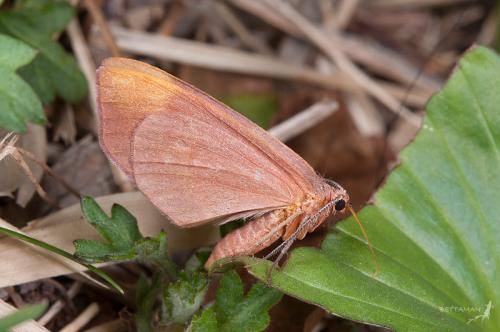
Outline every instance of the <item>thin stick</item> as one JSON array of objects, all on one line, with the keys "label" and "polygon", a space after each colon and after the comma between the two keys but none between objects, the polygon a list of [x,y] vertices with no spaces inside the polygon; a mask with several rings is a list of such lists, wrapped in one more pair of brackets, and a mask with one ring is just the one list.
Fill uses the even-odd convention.
[{"label": "thin stick", "polygon": [[81,288],[82,284],[79,282],[74,282],[66,293],[67,297],[66,301],[60,299],[56,301],[42,317],[38,319],[38,324],[45,325],[49,322],[63,309],[65,305],[67,300],[73,299],[79,292]]},{"label": "thin stick", "polygon": [[19,152],[23,156],[27,157],[33,161],[38,165],[48,174],[61,184],[67,191],[75,196],[75,197],[80,198],[81,194],[78,190],[74,188],[61,177],[56,173],[47,165],[34,156],[32,153],[21,148],[16,148]]},{"label": "thin stick", "polygon": [[60,332],[75,332],[80,331],[80,329],[93,319],[99,312],[100,309],[98,304],[95,302],[93,302],[76,318],[70,323],[60,330]]},{"label": "thin stick", "polygon": [[335,101],[321,101],[316,103],[292,117],[268,130],[269,133],[282,141],[286,141],[297,136],[303,132],[311,128],[335,112],[338,108],[338,103]]},{"label": "thin stick", "polygon": [[23,157],[18,150],[18,148],[10,144],[12,140],[6,145],[2,146],[0,145],[1,150],[0,153],[0,160],[4,159],[5,157],[10,156],[18,165],[23,171],[35,188],[36,191],[40,196],[43,199],[52,206],[59,209],[57,202],[50,197],[45,190],[41,187],[36,178],[27,164]]},{"label": "thin stick", "polygon": [[242,43],[257,52],[264,54],[272,54],[271,48],[259,39],[249,32],[245,25],[244,26],[229,7],[222,2],[214,2],[215,9],[219,14],[226,24],[239,38]]},{"label": "thin stick", "polygon": [[91,16],[93,20],[99,28],[103,36],[104,41],[109,49],[113,56],[121,56],[121,52],[119,48],[115,42],[107,23],[102,13],[100,8],[95,4],[94,0],[84,0],[84,4]]},{"label": "thin stick", "polygon": [[359,4],[360,0],[342,0],[338,6],[338,10],[337,14],[332,22],[337,29],[344,29],[349,23],[351,19],[355,12],[355,11]]}]

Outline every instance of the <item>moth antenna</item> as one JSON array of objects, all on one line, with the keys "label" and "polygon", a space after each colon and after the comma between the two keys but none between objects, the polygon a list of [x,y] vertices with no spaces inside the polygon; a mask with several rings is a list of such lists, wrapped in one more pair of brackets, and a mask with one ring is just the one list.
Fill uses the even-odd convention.
[{"label": "moth antenna", "polygon": [[359,226],[364,237],[367,242],[367,244],[371,253],[373,264],[374,262],[375,269],[374,276],[377,276],[380,271],[380,269],[373,246],[365,230],[365,229],[358,216],[352,207],[351,204],[348,204],[347,207]]}]

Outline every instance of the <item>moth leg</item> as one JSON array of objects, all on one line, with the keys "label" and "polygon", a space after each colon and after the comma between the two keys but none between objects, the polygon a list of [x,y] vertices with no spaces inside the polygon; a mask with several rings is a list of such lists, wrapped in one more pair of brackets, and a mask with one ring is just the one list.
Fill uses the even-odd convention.
[{"label": "moth leg", "polygon": [[318,216],[316,215],[304,220],[296,227],[291,235],[278,246],[263,258],[268,259],[274,256],[279,252],[279,254],[266,274],[267,284],[270,288],[272,284],[272,273],[279,265],[279,263],[287,253],[290,248],[295,241],[300,237],[302,233],[307,232],[308,227],[317,221]]},{"label": "moth leg", "polygon": [[[301,218],[296,218],[300,215],[300,211],[298,211],[291,215],[283,221],[281,222],[276,226],[270,230],[269,230],[267,235],[265,235],[262,239],[258,241],[256,245],[259,246],[266,242],[278,232],[282,230],[283,227],[286,227],[286,231],[287,231],[289,227],[288,226],[297,222],[295,221]],[[284,234],[283,237],[285,236]]]}]

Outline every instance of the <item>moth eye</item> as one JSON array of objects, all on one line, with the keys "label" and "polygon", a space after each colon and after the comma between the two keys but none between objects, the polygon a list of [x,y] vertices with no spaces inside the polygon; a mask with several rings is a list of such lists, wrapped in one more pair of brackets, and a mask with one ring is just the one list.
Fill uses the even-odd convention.
[{"label": "moth eye", "polygon": [[337,211],[341,211],[345,208],[346,204],[345,200],[341,199],[340,199],[335,202],[335,210]]}]

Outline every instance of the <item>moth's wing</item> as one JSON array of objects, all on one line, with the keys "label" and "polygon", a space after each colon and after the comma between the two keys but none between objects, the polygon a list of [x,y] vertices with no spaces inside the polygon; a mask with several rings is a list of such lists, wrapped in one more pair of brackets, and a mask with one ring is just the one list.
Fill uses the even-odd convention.
[{"label": "moth's wing", "polygon": [[172,76],[157,68],[142,62],[123,58],[107,58],[101,65],[97,71],[97,96],[99,136],[101,146],[110,159],[126,173],[131,176],[131,164],[129,159],[131,152],[132,133],[135,128],[146,116],[158,110],[164,110],[165,103],[176,94],[176,89],[179,85],[168,83]]},{"label": "moth's wing", "polygon": [[133,147],[133,172],[136,184],[141,191],[163,212],[177,225],[187,227],[209,222],[225,222],[241,216],[250,216],[260,212],[290,205],[303,193],[300,189],[281,168],[237,132],[222,123],[209,112],[177,97],[166,110],[149,115],[134,132]]},{"label": "moth's wing", "polygon": [[171,217],[176,224],[186,227],[210,221],[226,221],[241,216],[249,216],[294,203],[306,193],[311,192],[321,180],[304,160],[264,130],[236,112],[188,84],[154,67],[138,61],[119,58],[110,58],[103,63],[98,72],[98,86],[101,146],[124,171],[133,176],[140,190],[144,192],[160,210]]}]

